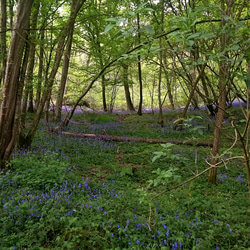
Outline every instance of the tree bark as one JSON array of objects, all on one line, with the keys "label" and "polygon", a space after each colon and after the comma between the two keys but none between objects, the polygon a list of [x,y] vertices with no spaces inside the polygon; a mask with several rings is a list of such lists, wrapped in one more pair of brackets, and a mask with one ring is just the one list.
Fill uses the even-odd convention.
[{"label": "tree bark", "polygon": [[169,80],[169,76],[168,74],[166,64],[167,66],[167,57],[166,53],[162,52],[164,53],[163,60],[164,65],[163,66],[165,76],[167,84],[167,92],[168,98],[170,105],[171,109],[174,109],[174,102],[172,92],[171,81]]},{"label": "tree bark", "polygon": [[55,77],[59,67],[60,63],[64,50],[66,42],[66,38],[68,35],[71,29],[73,29],[75,21],[77,14],[85,1],[86,0],[73,0],[72,2],[72,6],[70,16],[68,21],[65,27],[62,31],[59,38],[53,65],[49,76],[45,83],[43,93],[38,107],[35,116],[33,120],[29,131],[26,137],[26,142],[24,146],[28,147],[29,146],[30,146],[35,135],[40,119],[41,118],[44,106],[50,95],[51,90],[54,82]]},{"label": "tree bark", "polygon": [[20,0],[17,8],[15,25],[12,34],[5,76],[3,91],[3,99],[0,112],[0,161],[1,167],[4,167],[6,162],[10,159],[11,154],[18,140],[19,123],[21,98],[19,95],[21,95],[21,87],[19,84],[19,77],[24,49],[26,36],[27,36],[27,30],[29,26],[29,19],[33,2],[33,0]]},{"label": "tree bark", "polygon": [[[188,98],[187,102],[184,109],[182,113],[182,116],[180,117],[185,118],[186,116],[186,114],[189,106],[191,102],[196,89],[198,83],[204,72],[206,65],[205,63],[202,67],[201,71],[200,71],[198,76],[194,82],[193,81],[193,86]],[[183,120],[178,120],[180,121],[175,124],[175,129],[180,128],[178,129],[182,129],[182,126]]]},{"label": "tree bark", "polygon": [[[158,103],[159,107],[158,122],[161,126],[162,127],[164,126],[163,113],[162,108],[161,91],[162,74],[162,51],[160,51],[160,64],[159,71],[158,88]],[[161,46],[161,39],[162,41],[161,37],[159,40],[159,45],[161,49],[162,44]]]},{"label": "tree bark", "polygon": [[132,102],[130,93],[129,86],[128,81],[129,83],[128,76],[128,65],[125,63],[122,64],[123,72],[123,82],[125,94],[126,102],[127,106],[127,110],[131,112],[134,112],[135,110]]},{"label": "tree bark", "polygon": [[14,13],[13,9],[15,4],[14,0],[9,0],[9,4],[8,4],[10,16],[9,21],[10,19],[10,29],[13,29],[14,23]]},{"label": "tree bark", "polygon": [[[139,104],[137,113],[138,115],[142,115],[142,111],[143,95],[143,87],[142,78],[141,61],[141,56],[139,52],[138,57],[138,72],[139,88]],[[138,12],[137,14],[137,21],[138,43],[139,44],[141,43],[140,28],[140,17]]]},{"label": "tree bark", "polygon": [[64,94],[67,80],[68,74],[69,65],[70,59],[71,50],[73,37],[73,29],[71,29],[69,34],[67,43],[65,51],[63,63],[62,74],[59,88],[57,98],[55,110],[55,119],[56,121],[60,121],[61,119],[61,113],[63,101]]},{"label": "tree bark", "polygon": [[6,66],[7,58],[6,38],[7,26],[7,16],[6,11],[7,13],[6,4],[6,0],[1,0],[1,59],[2,69],[0,73],[0,88],[2,83],[4,79]]},{"label": "tree bark", "polygon": [[[39,52],[39,60],[38,73],[38,77],[36,93],[35,105],[35,109],[36,111],[38,107],[40,102],[41,94],[41,89],[43,74],[43,70],[44,64],[43,59],[44,61],[44,54],[43,47],[41,44]],[[42,44],[44,40],[44,31],[43,28],[40,32],[40,38]]]},{"label": "tree bark", "polygon": [[[218,158],[217,158],[219,151],[220,147],[221,131],[223,125],[223,121],[225,113],[226,103],[226,92],[227,94],[226,87],[227,80],[229,73],[229,68],[228,64],[229,63],[224,60],[222,60],[219,64],[219,107],[218,112],[216,116],[216,120],[214,132],[214,137],[212,153],[212,165],[214,165],[218,162]],[[208,182],[212,184],[216,184],[217,173],[217,169],[218,168],[214,167],[209,172]],[[222,51],[223,53],[226,48],[228,41],[228,37],[226,33],[225,32],[221,35],[220,39],[220,43],[221,53]],[[225,4],[224,0],[221,0],[222,17],[221,22],[221,27],[222,29],[224,25],[225,27],[226,22],[224,18],[224,14],[227,13],[230,17],[230,13],[227,12],[231,9],[229,9],[225,10]]]},{"label": "tree bark", "polygon": [[[159,45],[160,49],[159,56],[159,71],[158,88],[158,101],[159,111],[158,118],[158,122],[161,126],[162,128],[164,125],[163,114],[162,107],[163,103],[161,99],[161,92],[162,76],[163,58],[162,42],[162,38],[160,36],[159,41]],[[161,0],[161,19],[160,26],[162,32],[164,29],[163,24],[164,26],[164,0]]]},{"label": "tree bark", "polygon": [[102,90],[102,97],[103,107],[103,111],[106,112],[108,111],[107,107],[106,94],[106,90],[105,79],[105,75],[103,74],[101,78]]},{"label": "tree bark", "polygon": [[28,112],[34,113],[33,112],[33,82],[32,84],[33,79],[33,75],[35,60],[36,38],[36,34],[37,20],[39,12],[40,2],[36,2],[34,7],[34,11],[31,16],[31,29],[28,40],[29,40],[28,47],[29,45],[29,60],[27,70],[27,74],[25,80],[25,90],[23,103],[22,112],[22,120],[24,126],[25,121],[28,99],[30,100],[28,107]]}]

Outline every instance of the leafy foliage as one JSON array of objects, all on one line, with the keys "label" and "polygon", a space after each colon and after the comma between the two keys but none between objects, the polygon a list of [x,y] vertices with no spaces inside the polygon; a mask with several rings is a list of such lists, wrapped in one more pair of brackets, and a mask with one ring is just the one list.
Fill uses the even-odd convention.
[{"label": "leafy foliage", "polygon": [[[149,229],[147,222],[148,212],[148,199],[169,186],[179,181],[179,175],[183,181],[191,176],[193,171],[205,169],[205,164],[203,160],[207,155],[207,148],[198,148],[198,163],[194,164],[193,156],[196,152],[195,148],[174,144],[153,145],[133,143],[105,143],[101,141],[63,137],[59,135],[48,135],[45,128],[41,125],[33,144],[29,150],[15,150],[11,164],[12,169],[8,172],[0,175],[0,249],[59,249],[176,249],[246,249],[249,245],[249,214],[246,179],[243,169],[243,163],[236,161],[229,164],[227,169],[222,169],[218,176],[218,185],[214,187],[208,186],[205,176],[178,189],[163,195],[152,205],[154,226]],[[137,123],[132,126],[125,125],[131,123],[132,116],[127,116],[123,121],[115,124],[130,135],[137,136],[144,134],[147,138],[147,128],[145,124],[152,124],[152,116],[138,117]],[[94,126],[98,123],[100,132],[110,118],[107,114],[89,115],[85,113],[84,123],[76,123],[68,129],[79,131],[87,126]],[[151,128],[152,136],[156,136],[161,130],[156,126]],[[161,152],[161,157],[152,161],[156,155],[152,152]],[[79,121],[83,114],[77,114],[74,119]],[[115,119],[120,120],[119,116],[114,115],[111,120],[116,123]],[[132,174],[131,167],[136,167],[137,171]],[[182,131],[182,137],[189,132]],[[150,184],[151,190],[146,188]],[[170,113],[169,118],[173,118]]]}]

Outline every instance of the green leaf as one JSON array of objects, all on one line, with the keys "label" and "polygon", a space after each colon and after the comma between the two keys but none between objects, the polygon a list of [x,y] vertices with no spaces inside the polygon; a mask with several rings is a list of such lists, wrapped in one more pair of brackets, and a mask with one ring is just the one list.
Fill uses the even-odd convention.
[{"label": "green leaf", "polygon": [[191,35],[187,37],[187,39],[191,39],[190,40],[201,36],[201,33],[199,32],[192,34]]},{"label": "green leaf", "polygon": [[179,118],[173,122],[175,124],[179,122],[184,120],[184,118]]},{"label": "green leaf", "polygon": [[154,152],[155,156],[152,158],[152,162],[153,162],[162,156],[165,156],[167,154],[161,151],[159,152]]},{"label": "green leaf", "polygon": [[216,35],[212,33],[204,33],[206,34],[202,34],[200,37],[201,39],[206,38],[211,39],[216,37]]},{"label": "green leaf", "polygon": [[152,35],[156,33],[155,32],[151,25],[146,25],[148,26],[143,27],[143,31],[144,29],[148,34]]},{"label": "green leaf", "polygon": [[165,144],[160,144],[163,148],[168,149],[169,149],[174,146],[172,143],[167,143]]},{"label": "green leaf", "polygon": [[245,82],[245,83],[248,89],[249,87],[250,89],[250,79],[246,79]]},{"label": "green leaf", "polygon": [[134,15],[135,17],[136,13],[132,11],[128,11],[128,14],[133,17]]},{"label": "green leaf", "polygon": [[136,10],[138,12],[142,11],[143,8],[145,8],[143,7],[147,5],[147,3],[142,3],[141,6],[140,4]]},{"label": "green leaf", "polygon": [[245,123],[246,121],[246,119],[242,119],[238,121],[241,123]]},{"label": "green leaf", "polygon": [[107,21],[117,23],[118,21],[118,19],[116,18],[106,18],[108,19],[104,19]]},{"label": "green leaf", "polygon": [[185,43],[187,46],[192,47],[194,45],[194,41],[192,40],[186,40]]},{"label": "green leaf", "polygon": [[105,27],[104,33],[108,33],[115,25],[116,24],[109,24],[109,25]]},{"label": "green leaf", "polygon": [[143,11],[152,12],[156,11],[155,10],[151,8],[144,8]]}]

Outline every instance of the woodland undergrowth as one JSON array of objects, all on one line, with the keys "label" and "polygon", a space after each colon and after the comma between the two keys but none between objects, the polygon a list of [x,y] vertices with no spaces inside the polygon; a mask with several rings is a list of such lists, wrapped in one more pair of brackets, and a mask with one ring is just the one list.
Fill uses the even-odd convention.
[{"label": "woodland undergrowth", "polygon": [[[208,185],[206,173],[170,192],[163,192],[196,175],[209,167],[205,160],[209,161],[211,148],[205,147],[168,144],[164,145],[130,142],[116,142],[87,138],[77,138],[48,133],[48,128],[41,123],[31,148],[15,150],[7,172],[2,172],[0,176],[0,249],[200,249],[250,249],[249,201],[244,162],[240,159],[233,160],[218,169],[217,185]],[[212,141],[213,131],[213,123],[204,116],[189,116],[186,127],[181,131],[173,131],[173,123],[179,117],[177,112],[164,113],[164,128],[157,124],[157,114],[143,114],[142,116],[122,114],[84,113],[75,115],[67,131],[78,133],[91,133],[133,137],[189,140]],[[227,149],[234,135],[233,129],[227,123],[223,132],[222,151]],[[224,158],[231,157],[242,152],[237,144]],[[164,194],[152,200],[160,192]],[[50,126],[57,126],[52,122]]]}]

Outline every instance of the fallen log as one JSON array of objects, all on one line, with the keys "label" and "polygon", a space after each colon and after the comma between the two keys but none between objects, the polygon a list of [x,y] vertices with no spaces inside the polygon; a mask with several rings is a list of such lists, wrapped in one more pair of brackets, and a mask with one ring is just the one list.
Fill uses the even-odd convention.
[{"label": "fallen log", "polygon": [[107,141],[127,142],[140,142],[156,144],[161,143],[168,143],[188,145],[195,146],[213,147],[213,142],[205,141],[190,141],[174,140],[168,139],[170,140],[164,139],[157,139],[141,138],[133,137],[115,136],[107,135],[93,134],[79,133],[63,132],[62,130],[61,134],[67,136],[82,138],[86,138],[99,139]]}]

